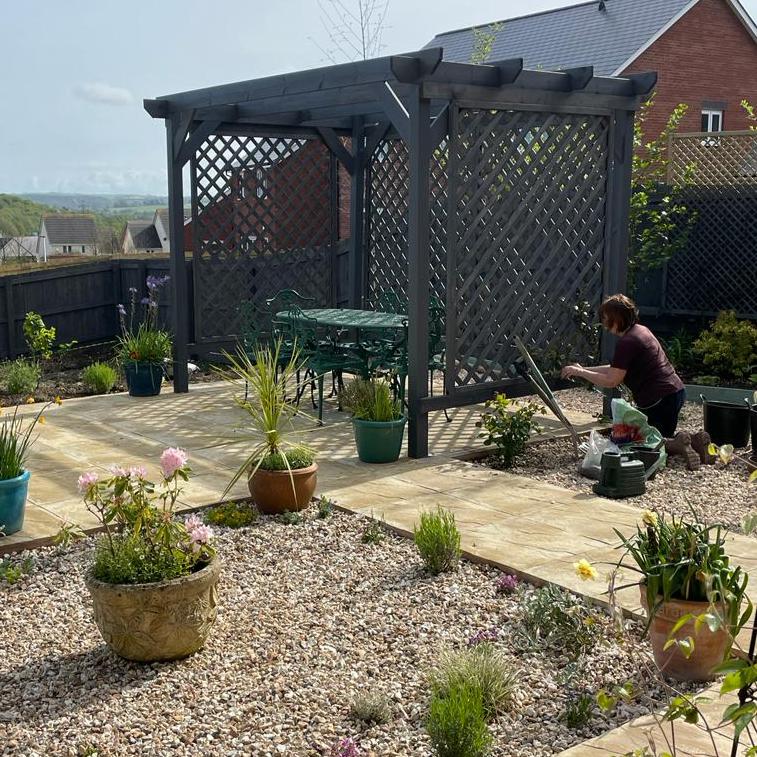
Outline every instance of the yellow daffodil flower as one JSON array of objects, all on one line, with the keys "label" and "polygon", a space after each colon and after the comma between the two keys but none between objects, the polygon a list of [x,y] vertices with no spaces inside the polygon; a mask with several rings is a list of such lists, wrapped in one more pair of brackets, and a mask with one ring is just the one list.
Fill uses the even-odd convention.
[{"label": "yellow daffodil flower", "polygon": [[573,565],[577,576],[584,580],[595,580],[598,575],[597,571],[586,559],[582,559]]}]

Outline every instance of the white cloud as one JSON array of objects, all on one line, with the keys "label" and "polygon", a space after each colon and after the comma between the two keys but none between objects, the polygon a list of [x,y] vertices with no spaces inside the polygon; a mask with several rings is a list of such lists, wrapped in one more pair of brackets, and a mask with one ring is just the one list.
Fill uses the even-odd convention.
[{"label": "white cloud", "polygon": [[102,83],[79,83],[74,88],[74,94],[81,99],[92,103],[119,106],[131,104],[134,100],[132,93],[128,90],[124,88],[114,87],[110,85]]}]

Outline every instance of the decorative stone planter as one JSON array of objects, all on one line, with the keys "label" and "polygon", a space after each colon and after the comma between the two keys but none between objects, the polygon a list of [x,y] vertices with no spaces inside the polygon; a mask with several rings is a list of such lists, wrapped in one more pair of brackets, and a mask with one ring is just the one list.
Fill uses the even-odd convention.
[{"label": "decorative stone planter", "polygon": [[11,479],[0,480],[0,530],[7,536],[23,529],[24,518],[30,475],[30,471],[26,470],[19,476]]},{"label": "decorative stone planter", "polygon": [[102,637],[115,653],[126,659],[142,662],[168,661],[187,657],[202,648],[216,619],[217,584],[221,568],[221,561],[217,558],[204,568],[187,576],[151,584],[109,584],[95,579],[91,570],[86,575],[85,582],[93,600],[94,618]]},{"label": "decorative stone planter", "polygon": [[307,507],[316,490],[318,465],[314,463],[308,467],[289,471],[274,471],[258,468],[254,475],[248,477],[248,485],[250,493],[258,509],[265,514],[279,514],[289,511],[299,511]]},{"label": "decorative stone planter", "polygon": [[150,363],[138,361],[124,362],[124,371],[129,394],[132,396],[154,396],[160,393],[164,373],[163,364],[159,363]]},{"label": "decorative stone planter", "polygon": [[[726,628],[720,628],[713,632],[704,623],[695,631],[695,617],[709,611],[710,606],[709,602],[696,602],[681,600],[672,600],[659,606],[649,627],[649,635],[655,661],[658,667],[668,676],[680,681],[711,681],[715,676],[713,669],[723,662],[726,650],[730,642],[730,637]],[[694,616],[674,634],[676,639],[684,639],[690,636],[694,641],[694,649],[690,657],[685,657],[676,644],[664,650],[673,626],[684,616],[689,614]],[[646,597],[646,586],[640,585],[642,605],[649,616]]]}]

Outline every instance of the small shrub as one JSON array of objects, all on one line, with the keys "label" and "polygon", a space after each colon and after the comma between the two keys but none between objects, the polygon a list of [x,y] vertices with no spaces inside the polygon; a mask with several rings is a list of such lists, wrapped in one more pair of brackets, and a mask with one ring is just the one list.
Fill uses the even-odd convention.
[{"label": "small shrub", "polygon": [[46,327],[42,316],[32,310],[26,313],[23,325],[23,332],[28,346],[34,356],[49,359],[51,358],[56,335],[56,327]]},{"label": "small shrub", "polygon": [[561,720],[571,729],[580,729],[588,724],[594,711],[594,700],[590,695],[583,693],[576,699],[568,704],[561,716]]},{"label": "small shrub", "polygon": [[259,513],[255,507],[245,502],[237,502],[231,501],[216,506],[207,511],[204,518],[205,522],[212,525],[225,527],[235,529],[253,525],[258,521]]},{"label": "small shrub", "polygon": [[378,544],[382,542],[386,535],[386,528],[383,519],[380,521],[375,519],[372,514],[371,518],[365,526],[361,539],[362,543],[367,544]]},{"label": "small shrub", "polygon": [[280,452],[268,454],[261,459],[260,468],[272,471],[284,471],[290,469],[300,469],[308,467],[313,464],[315,457],[315,453],[311,450],[305,447],[294,447],[285,453],[286,457]]},{"label": "small shrub", "polygon": [[392,717],[392,712],[388,699],[383,695],[379,693],[362,693],[355,696],[350,707],[350,717],[357,722],[367,726],[376,725],[382,725],[388,723]]},{"label": "small shrub", "polygon": [[480,693],[486,718],[492,718],[509,707],[518,679],[505,654],[489,643],[483,642],[458,652],[447,652],[443,653],[437,668],[431,671],[428,678],[431,689],[443,696],[447,696],[455,687],[468,686],[476,688]]},{"label": "small shrub", "polygon": [[428,571],[434,575],[451,570],[456,567],[460,556],[460,534],[456,526],[454,514],[439,507],[436,512],[426,512],[420,514],[420,525],[414,528],[414,541]]},{"label": "small shrub", "polygon": [[2,369],[2,379],[7,393],[13,395],[18,395],[20,394],[29,395],[33,394],[37,387],[41,376],[41,371],[38,364],[34,361],[23,358],[19,358],[5,364]]},{"label": "small shrub", "polygon": [[97,394],[104,394],[110,392],[116,383],[117,375],[116,370],[106,363],[96,362],[86,367],[82,374],[82,381],[89,390]]},{"label": "small shrub", "polygon": [[179,577],[188,574],[187,555],[179,550],[172,551],[166,550],[159,553],[150,552],[144,540],[130,534],[113,536],[112,549],[106,537],[101,537],[97,544],[95,555],[94,575],[98,580],[114,584],[130,584],[151,583]]},{"label": "small shrub", "polygon": [[325,519],[331,516],[333,512],[334,507],[332,501],[324,495],[319,498],[318,505],[317,517],[320,519]]},{"label": "small shrub", "polygon": [[525,451],[526,444],[532,432],[538,432],[541,428],[532,418],[538,413],[544,414],[546,411],[544,407],[534,402],[516,403],[502,394],[497,394],[494,399],[485,403],[485,410],[476,426],[483,429],[482,433],[484,446],[494,445],[500,462],[505,467],[511,467],[517,457]]},{"label": "small shrub", "polygon": [[711,328],[702,332],[693,344],[693,351],[701,358],[703,363],[720,377],[741,379],[750,374],[753,366],[757,365],[757,327],[747,320],[738,320],[734,311],[723,311],[718,316]]},{"label": "small shrub", "polygon": [[519,582],[516,576],[511,574],[504,574],[497,579],[496,586],[496,594],[510,595],[516,592],[519,586]]},{"label": "small shrub", "polygon": [[521,607],[522,613],[521,624],[522,636],[530,646],[545,646],[561,650],[569,656],[576,657],[594,645],[600,637],[601,629],[596,611],[592,610],[580,599],[554,585],[547,585],[523,596]]},{"label": "small shrub", "polygon": [[11,585],[17,583],[23,576],[29,574],[33,565],[32,559],[27,557],[20,563],[14,563],[8,557],[0,561],[0,579]]},{"label": "small shrub", "polygon": [[297,512],[292,511],[288,511],[280,514],[277,518],[278,522],[287,525],[301,525],[304,521],[303,517]]},{"label": "small shrub", "polygon": [[433,691],[427,721],[427,729],[435,754],[439,757],[483,757],[489,753],[492,742],[492,737],[487,727],[481,690],[472,684],[458,684],[445,692]]}]

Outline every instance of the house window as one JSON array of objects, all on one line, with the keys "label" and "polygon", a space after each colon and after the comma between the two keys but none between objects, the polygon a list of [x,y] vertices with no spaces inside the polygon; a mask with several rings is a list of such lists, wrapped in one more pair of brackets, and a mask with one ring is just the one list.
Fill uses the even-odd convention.
[{"label": "house window", "polygon": [[723,110],[705,109],[701,113],[701,132],[719,132],[723,130]]},{"label": "house window", "polygon": [[82,245],[81,250],[82,254],[86,253],[85,252],[85,247],[86,246]]}]

